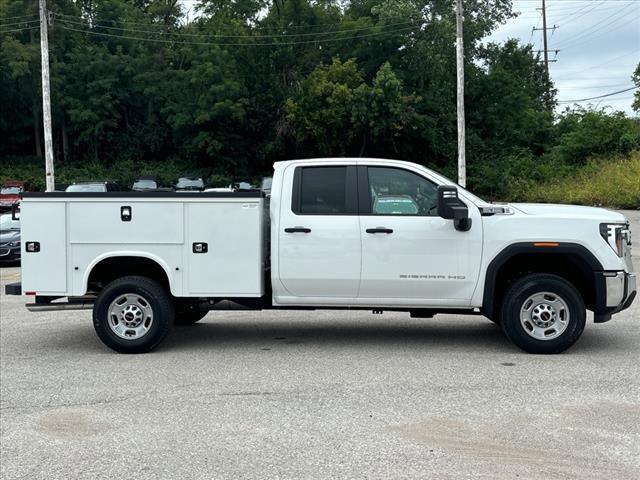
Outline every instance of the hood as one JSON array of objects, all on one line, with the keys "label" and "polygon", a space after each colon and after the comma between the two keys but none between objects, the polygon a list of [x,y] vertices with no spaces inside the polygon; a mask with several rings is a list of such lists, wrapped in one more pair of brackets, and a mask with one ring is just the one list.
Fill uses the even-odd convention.
[{"label": "hood", "polygon": [[549,217],[556,217],[575,218],[590,219],[605,222],[626,222],[627,220],[625,216],[617,212],[603,208],[571,205],[554,204],[518,203],[508,204],[525,214]]},{"label": "hood", "polygon": [[20,231],[16,230],[2,230],[4,231],[0,231],[0,244],[8,243],[8,242],[20,240]]}]

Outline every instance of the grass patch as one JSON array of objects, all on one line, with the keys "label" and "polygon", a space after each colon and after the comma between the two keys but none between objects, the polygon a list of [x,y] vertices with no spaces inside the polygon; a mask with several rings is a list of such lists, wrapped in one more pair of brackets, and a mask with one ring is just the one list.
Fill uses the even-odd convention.
[{"label": "grass patch", "polygon": [[515,199],[533,202],[554,203],[563,203],[607,207],[625,209],[640,209],[640,151],[634,151],[628,156],[620,156],[590,160],[584,167],[577,168],[574,173],[562,178],[540,184],[531,185],[528,189],[510,195]]}]

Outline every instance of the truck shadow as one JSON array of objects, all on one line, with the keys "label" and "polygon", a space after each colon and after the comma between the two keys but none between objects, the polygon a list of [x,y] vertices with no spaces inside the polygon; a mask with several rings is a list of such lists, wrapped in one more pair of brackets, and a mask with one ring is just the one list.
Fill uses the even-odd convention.
[{"label": "truck shadow", "polygon": [[216,321],[208,321],[190,326],[177,326],[160,348],[164,350],[177,351],[216,347],[230,348],[234,347],[264,350],[279,350],[289,348],[339,347],[344,348],[365,346],[370,347],[392,349],[404,349],[412,346],[433,349],[449,349],[456,348],[509,351],[513,349],[502,333],[500,328],[486,320],[470,321],[463,320],[455,323],[439,324],[427,319],[421,324],[401,322],[380,324],[376,322],[366,323],[362,321],[329,321],[301,319],[297,321],[274,321],[238,323],[228,323]]},{"label": "truck shadow", "polygon": [[[158,349],[173,352],[206,349],[214,347],[250,349],[270,351],[307,348],[351,348],[370,347],[388,350],[402,350],[413,347],[434,351],[486,351],[496,353],[525,353],[509,342],[500,327],[483,318],[467,318],[460,320],[440,320],[427,319],[418,324],[414,321],[382,324],[360,320],[338,322],[306,319],[285,322],[270,320],[258,323],[251,321],[244,323],[235,322],[231,323],[207,320],[195,325],[175,327],[171,334]],[[635,342],[620,332],[595,328],[591,323],[586,329],[582,337],[568,352],[572,354],[592,354],[600,352],[628,351],[635,349]]]},{"label": "truck shadow", "polygon": [[[366,348],[388,352],[404,352],[411,350],[458,353],[462,351],[513,354],[526,354],[509,342],[500,327],[483,318],[471,317],[460,319],[401,319],[390,321],[368,320],[364,318],[323,319],[306,316],[285,321],[277,318],[244,318],[221,319],[210,316],[201,323],[189,326],[177,326],[155,351],[159,353],[181,353],[196,352],[206,355],[207,351],[234,350],[245,352],[274,351],[302,352],[318,348],[329,350],[358,350]],[[55,350],[73,351],[77,353],[103,353],[110,352],[97,338],[89,321],[82,326],[59,323],[56,335],[44,337],[34,345],[32,337],[30,347],[37,346],[40,352]],[[636,339],[623,331],[609,329],[588,324],[582,338],[567,352],[572,355],[625,353],[636,349]]]}]

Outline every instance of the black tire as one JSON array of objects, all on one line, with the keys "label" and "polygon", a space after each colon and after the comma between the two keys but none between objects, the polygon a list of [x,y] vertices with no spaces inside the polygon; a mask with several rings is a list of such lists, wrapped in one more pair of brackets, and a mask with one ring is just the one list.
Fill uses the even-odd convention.
[{"label": "black tire", "polygon": [[[582,296],[572,284],[563,278],[555,275],[547,274],[532,274],[524,277],[514,283],[505,295],[502,307],[500,323],[504,332],[511,341],[526,352],[537,354],[555,354],[563,352],[574,344],[579,338],[584,330],[586,318],[586,309]],[[535,307],[536,301],[527,302],[533,296],[543,292],[551,293],[539,305],[543,307],[542,314],[536,313]],[[546,301],[557,304],[558,296],[563,303],[558,310],[552,306],[545,317]],[[522,309],[530,314],[531,320],[526,319],[527,314],[524,315],[525,320],[521,321],[521,313]],[[549,339],[534,338],[535,332],[538,336],[549,334]],[[564,324],[553,319],[559,318],[568,318]],[[539,323],[534,326],[533,318]],[[541,328],[535,328],[541,324]]]},{"label": "black tire", "polygon": [[[111,282],[101,291],[95,302],[93,310],[93,318],[94,328],[98,336],[106,346],[120,353],[144,353],[150,351],[160,344],[169,332],[174,322],[175,312],[173,302],[168,292],[157,282],[144,276],[126,276]],[[142,298],[148,305],[152,314],[152,321],[149,325],[147,332],[138,338],[132,339],[122,338],[116,334],[110,325],[109,310],[112,303],[125,294],[132,294]]]}]

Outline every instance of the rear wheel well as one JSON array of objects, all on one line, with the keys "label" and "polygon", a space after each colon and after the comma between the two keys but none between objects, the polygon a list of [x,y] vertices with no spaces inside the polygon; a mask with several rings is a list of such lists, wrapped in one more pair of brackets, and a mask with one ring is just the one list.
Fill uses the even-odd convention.
[{"label": "rear wheel well", "polygon": [[489,300],[490,304],[482,306],[490,318],[499,318],[501,306],[506,292],[515,281],[526,275],[536,273],[544,273],[556,275],[565,279],[575,287],[582,297],[587,308],[593,309],[595,302],[595,279],[592,266],[579,254],[575,253],[558,254],[552,253],[527,253],[515,254],[509,258],[496,269],[493,278],[493,292],[488,299],[485,291],[485,303]]},{"label": "rear wheel well", "polygon": [[88,279],[87,290],[91,292],[99,292],[108,284],[114,280],[121,277],[137,275],[146,277],[154,280],[164,287],[170,293],[170,285],[169,280],[165,271],[157,262],[148,258],[133,256],[117,256],[104,259],[97,263],[92,269]]}]

